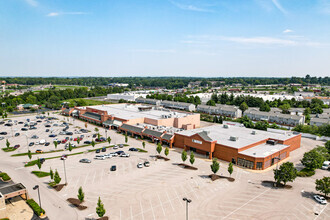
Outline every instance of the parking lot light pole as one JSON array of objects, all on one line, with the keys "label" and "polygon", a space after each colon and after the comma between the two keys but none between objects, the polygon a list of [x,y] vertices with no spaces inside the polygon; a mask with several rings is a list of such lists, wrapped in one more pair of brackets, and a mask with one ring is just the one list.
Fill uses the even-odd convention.
[{"label": "parking lot light pole", "polygon": [[107,129],[105,128],[106,140],[107,138]]},{"label": "parking lot light pole", "polygon": [[39,185],[35,185],[33,188],[33,190],[38,190],[38,194],[39,202],[40,210],[41,216],[43,214],[42,209],[40,196]]},{"label": "parking lot light pole", "polygon": [[65,185],[67,185],[67,180],[66,169],[65,164],[66,158],[63,158],[64,169],[65,177]]},{"label": "parking lot light pole", "polygon": [[186,203],[186,220],[188,220],[188,204],[192,202],[192,200],[191,199],[187,199],[185,196],[183,199],[183,201],[187,202]]}]

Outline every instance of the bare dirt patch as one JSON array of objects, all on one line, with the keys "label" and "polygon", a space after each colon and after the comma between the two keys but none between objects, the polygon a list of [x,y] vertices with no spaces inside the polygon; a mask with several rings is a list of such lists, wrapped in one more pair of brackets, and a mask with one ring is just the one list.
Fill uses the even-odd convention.
[{"label": "bare dirt patch", "polygon": [[59,185],[55,185],[53,188],[57,191],[61,191],[65,185],[66,184],[57,184]]},{"label": "bare dirt patch", "polygon": [[81,205],[81,203],[78,199],[74,198],[68,198],[67,201],[74,206],[79,210],[83,210],[87,208],[87,206],[85,206]]},{"label": "bare dirt patch", "polygon": [[180,164],[176,164],[179,166],[185,168],[183,169],[197,170],[199,169],[195,167],[187,164],[182,163],[178,163]]},{"label": "bare dirt patch", "polygon": [[212,181],[214,181],[218,179],[226,179],[230,182],[234,182],[236,180],[234,178],[230,177],[222,176],[214,174],[212,174],[208,176]]},{"label": "bare dirt patch", "polygon": [[169,161],[170,159],[166,157],[164,157],[160,155],[159,155],[154,156],[158,159],[162,159],[166,161]]},{"label": "bare dirt patch", "polygon": [[273,187],[286,189],[290,189],[293,187],[290,185],[285,185],[281,183],[278,185],[277,185],[275,181],[262,181],[262,185],[268,187]]}]

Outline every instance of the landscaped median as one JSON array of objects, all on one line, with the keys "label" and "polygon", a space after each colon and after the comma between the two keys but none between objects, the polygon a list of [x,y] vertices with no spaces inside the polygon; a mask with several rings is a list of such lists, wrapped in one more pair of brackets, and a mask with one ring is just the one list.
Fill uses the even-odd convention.
[{"label": "landscaped median", "polygon": [[27,200],[26,201],[26,202],[32,209],[37,216],[40,216],[46,212],[42,209],[42,211],[40,207],[33,199],[29,199]]},{"label": "landscaped median", "polygon": [[[111,146],[106,146],[99,148],[91,149],[87,151],[89,152],[93,152],[97,150],[102,150],[102,148],[112,148],[116,145],[109,145]],[[127,144],[123,144],[124,147],[130,146]]]},{"label": "landscaped median", "polygon": [[[40,153],[32,153],[31,151],[31,155],[37,155],[51,153],[60,152],[65,150],[61,149],[58,149],[60,150],[53,150]],[[28,152],[24,153],[22,153],[10,155],[13,157],[21,156],[25,156],[28,155]]]},{"label": "landscaped median", "polygon": [[[38,160],[33,160],[31,161],[30,161],[23,166],[25,167],[29,167],[37,164]],[[61,154],[60,156],[57,156],[46,158],[43,159],[47,160],[59,158],[61,158]],[[69,156],[81,154],[85,153],[83,152],[76,152],[78,153],[67,154],[65,155]]]},{"label": "landscaped median", "polygon": [[12,180],[11,179],[11,177],[6,173],[2,172],[1,174],[0,172],[0,179],[5,182]]},{"label": "landscaped median", "polygon": [[11,152],[16,150],[18,148],[10,147],[6,148],[8,147],[4,148],[1,149],[5,152]]},{"label": "landscaped median", "polygon": [[40,178],[48,176],[50,176],[50,173],[49,172],[39,171],[32,171],[31,173],[35,175]]}]

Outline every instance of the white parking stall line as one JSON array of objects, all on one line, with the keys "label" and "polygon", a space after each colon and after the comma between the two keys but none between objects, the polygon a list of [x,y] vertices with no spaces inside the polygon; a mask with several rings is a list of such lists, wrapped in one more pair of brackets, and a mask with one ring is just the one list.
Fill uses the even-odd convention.
[{"label": "white parking stall line", "polygon": [[142,218],[144,220],[144,213],[141,200],[140,201],[140,205]]},{"label": "white parking stall line", "polygon": [[167,191],[168,190],[165,190],[168,200],[170,203],[172,210],[175,211],[174,207]]},{"label": "white parking stall line", "polygon": [[[176,196],[179,201],[181,201],[181,198],[179,196],[177,192],[173,186],[172,189],[174,189],[174,190],[176,194]],[[183,206],[182,202],[180,202],[181,206],[183,207]]]},{"label": "white parking stall line", "polygon": [[150,198],[149,200],[150,204],[153,217],[154,220],[155,220],[155,216],[152,204]]},{"label": "white parking stall line", "polygon": [[163,206],[163,204],[158,193],[157,194],[158,198],[163,212],[164,216],[166,216]]},{"label": "white parking stall line", "polygon": [[321,215],[328,205],[329,204],[325,205],[325,206],[318,214],[314,219],[314,220],[319,219],[317,218]]},{"label": "white parking stall line", "polygon": [[131,220],[133,220],[133,216],[132,207],[130,204],[130,210]]}]

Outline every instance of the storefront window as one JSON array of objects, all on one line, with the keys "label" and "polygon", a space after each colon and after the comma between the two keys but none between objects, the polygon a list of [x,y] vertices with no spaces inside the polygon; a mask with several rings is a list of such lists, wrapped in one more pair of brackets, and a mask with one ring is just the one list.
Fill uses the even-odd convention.
[{"label": "storefront window", "polygon": [[240,166],[245,167],[251,169],[253,169],[254,165],[254,162],[240,158],[237,158],[237,165]]},{"label": "storefront window", "polygon": [[262,162],[257,162],[256,169],[260,169],[258,170],[262,169]]}]

